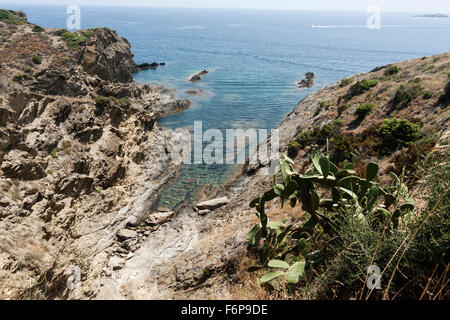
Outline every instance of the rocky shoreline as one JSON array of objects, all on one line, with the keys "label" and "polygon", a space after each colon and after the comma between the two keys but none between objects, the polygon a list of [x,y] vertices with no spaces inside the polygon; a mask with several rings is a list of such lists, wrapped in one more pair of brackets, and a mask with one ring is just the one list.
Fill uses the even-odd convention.
[{"label": "rocky shoreline", "polygon": [[[190,107],[190,100],[177,98],[168,90],[150,85],[140,85],[133,81],[133,74],[143,67],[135,64],[128,41],[107,28],[83,30],[74,33],[64,30],[44,29],[27,22],[24,12],[4,11],[13,18],[0,22],[0,30],[3,40],[0,46],[0,188],[1,192],[0,209],[0,299],[22,299],[25,293],[34,297],[79,299],[91,296],[96,292],[91,285],[112,264],[114,269],[121,264],[121,245],[126,244],[127,255],[137,249],[141,240],[165,219],[148,218],[160,191],[177,176],[180,166],[171,157],[171,152],[184,142],[185,131],[160,129],[157,124],[158,117]],[[152,226],[139,234],[138,241],[130,239],[120,242],[117,233],[150,220]],[[73,269],[68,266],[76,266],[81,269],[80,285],[70,291],[65,284]]]}]

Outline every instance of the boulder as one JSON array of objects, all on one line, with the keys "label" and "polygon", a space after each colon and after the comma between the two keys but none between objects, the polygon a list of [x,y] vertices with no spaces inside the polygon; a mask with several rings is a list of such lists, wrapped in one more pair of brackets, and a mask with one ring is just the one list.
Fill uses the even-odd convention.
[{"label": "boulder", "polygon": [[227,197],[223,197],[219,198],[213,199],[210,200],[198,203],[194,206],[194,209],[198,212],[205,210],[213,210],[228,204],[229,200]]},{"label": "boulder", "polygon": [[121,269],[125,264],[126,260],[120,257],[116,256],[112,256],[109,261],[108,263],[108,267],[112,268],[114,270]]},{"label": "boulder", "polygon": [[21,180],[37,180],[42,178],[47,175],[45,171],[47,166],[47,162],[43,159],[38,157],[33,158],[30,154],[24,151],[12,150],[4,157],[1,167],[4,175],[9,178]]},{"label": "boulder", "polygon": [[60,180],[56,183],[55,189],[56,193],[63,194],[67,196],[77,197],[83,194],[87,194],[91,193],[94,189],[94,179],[86,175],[80,174],[74,174]]},{"label": "boulder", "polygon": [[136,238],[138,236],[137,232],[129,229],[121,229],[117,234],[117,236],[123,240],[127,240],[129,239]]},{"label": "boulder", "polygon": [[147,222],[151,225],[158,225],[163,223],[169,220],[174,214],[174,212],[170,211],[166,211],[162,212],[157,212],[153,213],[148,217]]},{"label": "boulder", "polygon": [[200,215],[205,215],[211,213],[211,210],[207,209],[203,209],[205,210],[199,210],[198,213]]}]

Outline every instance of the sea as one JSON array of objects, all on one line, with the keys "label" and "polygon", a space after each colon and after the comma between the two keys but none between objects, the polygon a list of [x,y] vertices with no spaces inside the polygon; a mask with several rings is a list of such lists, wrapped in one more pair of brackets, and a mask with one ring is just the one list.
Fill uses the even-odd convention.
[{"label": "sea", "polygon": [[[380,13],[381,29],[370,29],[365,26],[370,14],[363,12],[351,12],[209,9],[167,8],[154,7],[80,6],[80,18],[81,28],[107,27],[116,30],[119,35],[129,40],[137,63],[152,62],[164,62],[165,66],[137,73],[134,78],[137,82],[164,86],[172,90],[178,97],[191,99],[193,105],[187,110],[158,119],[158,126],[172,128],[184,127],[192,130],[195,121],[202,121],[203,129],[246,129],[251,128],[272,129],[277,127],[286,115],[307,95],[342,78],[358,73],[367,72],[378,66],[401,61],[450,51],[450,18],[417,18],[414,13]],[[156,206],[174,208],[184,202],[194,202],[200,189],[206,184],[216,187],[222,186],[239,168],[235,165],[211,164],[192,164],[184,166],[178,179],[164,191]],[[47,28],[66,28],[67,5],[36,5],[13,3],[0,3],[0,8],[22,10],[27,14],[29,21]],[[296,83],[308,72],[316,74],[316,84],[311,88],[298,90]],[[188,81],[189,75],[205,69],[210,71],[200,81],[193,83]],[[200,96],[185,95],[187,89],[203,89]]]}]

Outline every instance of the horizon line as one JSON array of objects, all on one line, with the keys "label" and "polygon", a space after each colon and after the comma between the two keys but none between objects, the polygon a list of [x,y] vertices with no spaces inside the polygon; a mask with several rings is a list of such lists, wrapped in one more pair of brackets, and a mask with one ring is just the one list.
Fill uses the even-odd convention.
[{"label": "horizon line", "polygon": [[[188,9],[231,10],[243,10],[266,11],[288,11],[311,12],[349,12],[353,13],[362,12],[367,13],[363,10],[354,10],[348,9],[344,10],[334,9],[303,9],[295,8],[297,9],[281,8],[239,8],[217,7],[203,7],[181,6],[165,6],[138,4],[133,4],[129,5],[123,4],[80,4],[79,7],[115,7],[138,8],[150,8],[173,9]],[[4,4],[19,5],[29,5],[40,6],[44,5],[49,6],[67,6],[71,4],[67,3],[63,4],[57,3],[43,3],[21,2],[0,1],[0,5]],[[450,13],[446,12],[416,11],[389,11],[382,11],[388,13],[394,13],[415,14],[419,13],[424,14],[446,14],[450,15]]]}]

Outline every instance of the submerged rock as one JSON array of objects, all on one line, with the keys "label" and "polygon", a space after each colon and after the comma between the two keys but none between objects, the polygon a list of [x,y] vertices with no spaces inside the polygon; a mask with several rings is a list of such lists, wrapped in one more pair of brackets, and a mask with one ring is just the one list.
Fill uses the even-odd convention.
[{"label": "submerged rock", "polygon": [[159,67],[160,66],[165,66],[165,63],[160,63],[155,62],[151,63],[147,63],[137,64],[136,67],[137,71],[152,69],[155,69]]},{"label": "submerged rock", "polygon": [[185,91],[185,94],[187,94],[195,96],[200,96],[203,91],[200,87],[199,89],[190,89]]}]

